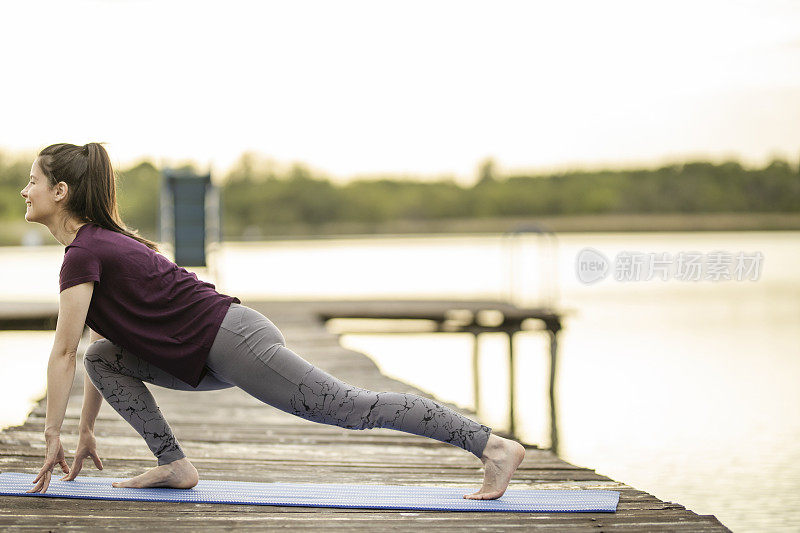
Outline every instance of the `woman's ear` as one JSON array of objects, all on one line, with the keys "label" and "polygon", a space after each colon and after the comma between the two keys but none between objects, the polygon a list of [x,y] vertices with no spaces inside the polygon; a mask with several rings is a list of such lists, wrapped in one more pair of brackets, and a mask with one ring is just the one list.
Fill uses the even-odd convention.
[{"label": "woman's ear", "polygon": [[54,192],[55,196],[54,200],[59,201],[67,197],[69,191],[69,187],[67,183],[63,181],[57,183],[54,188],[55,190]]}]

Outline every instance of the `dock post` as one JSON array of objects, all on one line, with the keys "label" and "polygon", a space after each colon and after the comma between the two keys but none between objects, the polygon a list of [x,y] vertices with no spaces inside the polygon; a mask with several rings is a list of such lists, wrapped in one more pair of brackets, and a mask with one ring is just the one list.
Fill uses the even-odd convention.
[{"label": "dock post", "polygon": [[509,433],[512,438],[516,439],[515,428],[515,412],[514,408],[515,402],[515,393],[514,348],[514,344],[513,339],[515,330],[511,329],[507,329],[506,331],[509,341]]},{"label": "dock post", "polygon": [[555,387],[557,364],[557,335],[560,328],[560,324],[550,324],[547,330],[550,341],[550,365],[549,386],[550,420],[550,429],[551,451],[558,456],[558,440],[557,411],[555,397]]},{"label": "dock post", "polygon": [[473,348],[472,361],[473,377],[474,399],[474,410],[477,415],[479,409],[480,395],[479,362],[479,332],[475,331],[473,333]]}]

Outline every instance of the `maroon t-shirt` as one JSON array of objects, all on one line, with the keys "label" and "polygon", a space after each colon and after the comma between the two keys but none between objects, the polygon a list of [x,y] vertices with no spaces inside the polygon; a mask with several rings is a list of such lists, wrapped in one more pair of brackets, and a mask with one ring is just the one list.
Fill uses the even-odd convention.
[{"label": "maroon t-shirt", "polygon": [[89,281],[96,281],[85,324],[107,339],[196,388],[205,373],[204,366],[212,344],[232,302],[241,303],[238,298],[218,293],[213,284],[198,279],[195,273],[190,272],[135,239],[90,222],[80,227],[73,242],[66,246],[59,281],[61,291],[75,285]]}]

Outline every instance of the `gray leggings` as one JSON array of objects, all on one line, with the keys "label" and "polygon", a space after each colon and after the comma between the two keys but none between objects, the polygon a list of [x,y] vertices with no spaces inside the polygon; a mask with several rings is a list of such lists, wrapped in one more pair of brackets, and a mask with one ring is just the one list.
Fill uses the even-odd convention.
[{"label": "gray leggings", "polygon": [[438,440],[465,449],[480,458],[492,429],[474,421],[433,400],[409,393],[371,391],[348,384],[314,366],[286,347],[283,335],[267,317],[246,306],[233,303],[227,313],[212,346],[206,364],[208,371],[196,389],[106,339],[93,342],[84,353],[84,364],[89,377],[108,402],[143,438],[161,465],[186,457],[144,381],[158,386],[185,391],[217,390],[237,386],[256,398],[285,412],[316,422],[351,429],[389,428]]}]

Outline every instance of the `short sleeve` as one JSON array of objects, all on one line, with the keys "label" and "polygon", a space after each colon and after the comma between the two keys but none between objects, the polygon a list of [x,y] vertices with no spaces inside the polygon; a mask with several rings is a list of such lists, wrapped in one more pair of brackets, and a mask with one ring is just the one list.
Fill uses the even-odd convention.
[{"label": "short sleeve", "polygon": [[102,266],[98,257],[91,251],[87,249],[75,246],[70,246],[65,252],[59,278],[60,292],[72,286],[91,281],[99,282],[102,271]]}]

